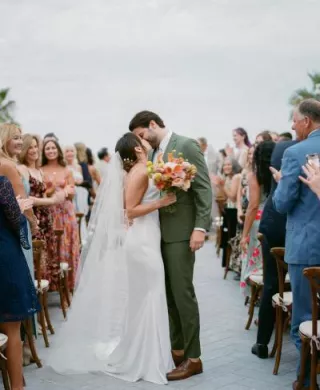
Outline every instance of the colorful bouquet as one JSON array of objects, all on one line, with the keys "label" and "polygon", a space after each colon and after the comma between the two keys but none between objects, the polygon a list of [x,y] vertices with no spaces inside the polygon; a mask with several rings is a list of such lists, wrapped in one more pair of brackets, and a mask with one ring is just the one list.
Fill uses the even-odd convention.
[{"label": "colorful bouquet", "polygon": [[[168,162],[163,162],[163,154],[159,154],[155,163],[148,161],[147,166],[149,176],[153,181],[154,185],[163,193],[174,192],[178,190],[188,191],[192,182],[196,175],[197,169],[195,165],[191,164],[183,158],[183,154],[179,152],[178,157],[174,157],[176,152],[174,149],[171,153],[168,153]],[[174,211],[174,207],[168,206],[166,211],[172,212]]]}]

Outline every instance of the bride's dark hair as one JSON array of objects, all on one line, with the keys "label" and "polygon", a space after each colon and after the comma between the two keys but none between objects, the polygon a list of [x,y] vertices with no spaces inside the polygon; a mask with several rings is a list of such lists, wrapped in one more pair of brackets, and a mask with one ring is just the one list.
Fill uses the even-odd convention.
[{"label": "bride's dark hair", "polygon": [[141,141],[139,137],[137,137],[134,133],[128,132],[121,137],[118,141],[115,148],[115,152],[118,152],[123,162],[124,171],[129,172],[130,170],[135,164],[138,160],[135,149],[136,147],[140,147],[146,151],[146,150]]}]

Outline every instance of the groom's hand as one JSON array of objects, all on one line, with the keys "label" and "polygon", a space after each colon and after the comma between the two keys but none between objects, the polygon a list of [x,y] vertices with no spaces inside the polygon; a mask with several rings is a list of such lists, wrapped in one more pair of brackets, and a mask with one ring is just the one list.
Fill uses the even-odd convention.
[{"label": "groom's hand", "polygon": [[198,230],[194,230],[191,236],[190,241],[190,247],[193,253],[194,252],[198,250],[203,246],[205,241],[205,237],[206,233],[202,231]]}]

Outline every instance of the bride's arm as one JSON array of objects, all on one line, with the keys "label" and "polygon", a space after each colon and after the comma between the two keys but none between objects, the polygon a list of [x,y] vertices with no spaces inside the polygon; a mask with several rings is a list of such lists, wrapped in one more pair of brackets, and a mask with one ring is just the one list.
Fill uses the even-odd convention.
[{"label": "bride's arm", "polygon": [[148,214],[158,209],[174,203],[176,199],[174,194],[167,195],[160,199],[150,202],[142,204],[142,200],[144,195],[147,190],[148,186],[148,178],[145,166],[135,166],[127,176],[127,180],[125,194],[125,205],[128,219],[132,219],[140,217]]}]

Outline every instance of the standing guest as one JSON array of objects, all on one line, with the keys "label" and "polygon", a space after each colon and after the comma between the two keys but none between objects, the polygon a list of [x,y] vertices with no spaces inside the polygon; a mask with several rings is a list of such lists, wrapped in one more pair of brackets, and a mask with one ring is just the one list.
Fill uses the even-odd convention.
[{"label": "standing guest", "polygon": [[[288,263],[290,279],[293,296],[293,307],[291,323],[291,336],[299,352],[301,351],[301,340],[299,336],[299,327],[301,323],[312,319],[311,292],[308,280],[303,274],[303,268],[320,266],[320,231],[319,226],[320,214],[319,199],[299,178],[302,173],[302,167],[306,162],[306,156],[310,154],[320,154],[320,102],[314,99],[306,99],[300,103],[293,113],[293,124],[292,128],[296,133],[297,139],[301,141],[285,151],[281,168],[281,179],[275,192],[273,198],[275,209],[282,214],[287,214],[287,220],[285,261]],[[310,368],[307,364],[306,376],[304,386],[308,388],[310,384]],[[280,173],[273,169],[274,177],[278,178]],[[297,370],[297,377],[300,373],[300,358]],[[293,385],[294,390],[299,387],[296,380]]]},{"label": "standing guest", "polygon": [[[74,146],[66,146],[64,149],[64,155],[67,167],[70,171],[72,175],[76,185],[75,190],[74,204],[77,213],[81,213],[85,216],[88,214],[89,210],[88,200],[89,194],[88,190],[80,185],[83,183],[82,168],[78,163],[76,159],[76,150]],[[87,229],[85,219],[82,219],[81,222],[80,233],[82,242],[86,240],[87,234]]]},{"label": "standing guest", "polygon": [[308,164],[303,167],[304,174],[305,173],[306,174],[306,178],[305,178],[301,176],[299,177],[301,181],[305,184],[309,186],[309,187],[318,197],[320,200],[320,169],[319,167],[315,167]]},{"label": "standing guest", "polygon": [[74,147],[75,146],[77,154],[77,158],[78,162],[81,167],[82,171],[83,181],[80,185],[88,190],[88,197],[87,204],[88,202],[89,211],[86,215],[86,219],[87,223],[88,223],[90,216],[90,207],[92,202],[91,199],[95,197],[95,194],[93,186],[93,181],[89,170],[87,152],[87,148],[85,144],[81,143],[75,143]]},{"label": "standing guest", "polygon": [[270,131],[267,131],[267,130],[260,133],[256,136],[255,145],[257,145],[265,141],[273,141]]},{"label": "standing guest", "polygon": [[[18,169],[18,156],[21,152],[23,143],[21,129],[14,124],[3,123],[5,124],[0,124],[0,140],[2,146],[0,150],[0,174],[7,177],[13,187],[15,195],[24,199],[28,197],[30,193],[30,188],[28,180],[25,179]],[[25,215],[28,221],[27,226],[28,232],[29,250],[24,247],[22,249],[25,257],[32,277],[34,280],[34,268],[32,246],[32,234],[36,234],[38,230],[38,222],[31,208],[25,211]],[[24,341],[23,353],[24,365],[30,364],[31,352],[26,337]],[[33,326],[33,332],[36,337],[37,335],[36,322],[34,317]]]},{"label": "standing guest", "polygon": [[52,133],[47,133],[44,137],[43,142],[46,143],[47,141],[52,140],[58,142],[59,142],[59,140],[57,136],[54,133],[50,132]]},{"label": "standing guest", "polygon": [[100,149],[98,153],[97,152],[98,157],[101,162],[108,163],[110,161],[111,157],[107,148],[105,147],[101,149]]},{"label": "standing guest", "polygon": [[[0,275],[0,331],[7,335],[8,341],[6,352],[8,374],[9,374],[12,390],[23,390],[22,349],[20,330],[22,321],[32,316],[40,309],[34,284],[22,248],[29,250],[27,219],[20,213],[28,208],[32,207],[32,201],[25,199],[20,199],[18,204],[11,184],[7,177],[0,175],[0,266],[1,270]],[[7,170],[11,172],[13,176],[16,174],[13,166],[8,166]]]},{"label": "standing guest", "polygon": [[253,273],[257,273],[262,271],[262,255],[259,242],[257,235],[259,230],[259,225],[265,202],[271,190],[271,174],[270,170],[271,158],[275,143],[271,141],[264,141],[256,147],[254,152],[252,172],[248,174],[248,183],[249,189],[248,194],[249,202],[247,210],[242,234],[241,245],[243,253],[240,288],[247,295],[247,278]]},{"label": "standing guest", "polygon": [[65,200],[65,196],[64,192],[47,193],[47,189],[44,180],[44,176],[40,166],[40,140],[36,135],[26,134],[23,137],[23,144],[21,153],[19,155],[20,164],[19,169],[23,176],[28,182],[30,187],[30,197],[33,201],[35,215],[38,221],[38,229],[37,233],[33,235],[34,239],[42,240],[44,244],[42,252],[41,266],[42,270],[42,278],[50,281],[50,290],[57,291],[59,286],[58,280],[60,269],[59,263],[57,263],[57,248],[53,224],[53,211],[52,206]]},{"label": "standing guest", "polygon": [[[242,128],[240,127],[233,130],[233,139],[236,147],[236,151],[234,155],[234,157],[240,165],[243,168],[246,164],[248,151],[251,145],[247,132]],[[232,155],[229,153],[233,150],[230,148],[226,148],[226,152],[228,156]]]},{"label": "standing guest", "polygon": [[270,132],[271,137],[273,142],[277,143],[278,141],[279,143],[279,137],[280,137],[278,133],[276,132]]},{"label": "standing guest", "polygon": [[73,198],[75,193],[74,184],[74,180],[72,174],[64,162],[63,153],[59,144],[55,141],[48,141],[43,145],[42,162],[42,168],[44,173],[45,181],[48,187],[58,191],[64,191],[66,198],[63,203],[53,206],[53,210],[55,218],[55,227],[64,229],[64,234],[62,237],[59,256],[60,261],[68,263],[72,271],[69,274],[69,287],[72,292],[75,284],[75,278],[79,260],[79,238],[77,222]]},{"label": "standing guest", "polygon": [[292,141],[293,139],[292,134],[289,132],[283,132],[285,133],[281,133],[279,136],[279,142],[284,141]]},{"label": "standing guest", "polygon": [[[277,187],[276,181],[272,178],[271,188],[270,193],[266,202],[260,223],[259,231],[264,235],[262,243],[262,248],[264,263],[264,285],[260,304],[259,313],[257,341],[252,348],[252,353],[256,355],[260,358],[268,358],[268,345],[270,341],[274,327],[275,319],[275,311],[272,304],[272,296],[278,292],[278,276],[276,260],[269,250],[274,247],[285,247],[285,236],[287,216],[280,214],[275,210],[272,199],[274,193]],[[271,167],[280,170],[284,152],[289,147],[296,143],[295,142],[279,142],[275,147],[271,159]]]},{"label": "standing guest", "polygon": [[215,177],[213,181],[217,188],[226,198],[226,202],[223,214],[223,224],[221,227],[221,242],[220,246],[223,251],[222,258],[222,267],[226,267],[229,254],[229,241],[236,236],[237,220],[237,210],[236,203],[238,187],[240,182],[240,176],[241,168],[239,164],[236,160],[233,160],[228,157],[224,161],[222,169],[222,177]]},{"label": "standing guest", "polygon": [[95,165],[95,162],[93,154],[91,149],[89,148],[86,149],[86,150],[89,172],[93,181],[94,190],[96,191],[101,182],[101,177],[99,172]]}]

